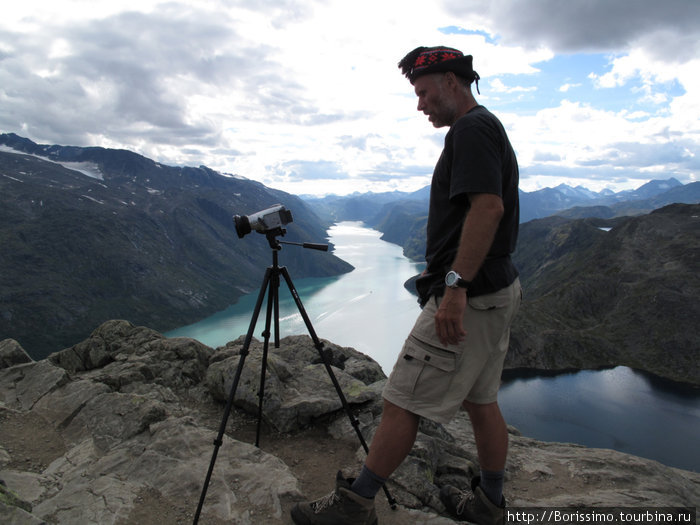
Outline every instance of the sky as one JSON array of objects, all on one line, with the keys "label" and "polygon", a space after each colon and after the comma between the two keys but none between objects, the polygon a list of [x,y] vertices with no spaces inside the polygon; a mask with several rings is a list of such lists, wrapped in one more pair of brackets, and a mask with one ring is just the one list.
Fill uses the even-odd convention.
[{"label": "sky", "polygon": [[476,100],[501,118],[516,152],[521,170],[521,190],[531,191],[564,183],[597,191],[633,189],[652,179],[676,178],[684,184],[698,180],[700,156],[700,0],[431,0],[191,0],[187,2],[146,0],[27,0],[3,3],[0,19],[0,133],[15,133],[39,143],[128,149],[165,164],[176,166],[206,166],[226,174],[242,176],[297,195],[347,194],[352,192],[413,191],[428,186],[447,128],[435,129],[417,109],[416,93],[397,67],[400,58],[417,46],[446,45],[474,56],[474,68],[481,77]]}]

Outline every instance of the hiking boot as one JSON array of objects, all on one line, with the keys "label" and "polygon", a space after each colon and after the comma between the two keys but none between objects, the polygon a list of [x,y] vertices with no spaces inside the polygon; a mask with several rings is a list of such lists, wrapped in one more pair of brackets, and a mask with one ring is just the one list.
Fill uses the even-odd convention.
[{"label": "hiking boot", "polygon": [[500,505],[494,505],[479,486],[480,478],[478,476],[473,478],[471,483],[472,493],[461,491],[455,487],[447,485],[443,487],[440,492],[440,498],[448,511],[453,517],[463,521],[467,521],[481,525],[503,525],[505,516],[506,501],[503,497]]},{"label": "hiking boot", "polygon": [[291,509],[291,517],[296,525],[377,525],[378,522],[374,505],[374,500],[361,497],[350,489],[352,479],[345,479],[339,470],[336,479],[336,488],[328,495],[318,500],[311,502],[298,503]]}]

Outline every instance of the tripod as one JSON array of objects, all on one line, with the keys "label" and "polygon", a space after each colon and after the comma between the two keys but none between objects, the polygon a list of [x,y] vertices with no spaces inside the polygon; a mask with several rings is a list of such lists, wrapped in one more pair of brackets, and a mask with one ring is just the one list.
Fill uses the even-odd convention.
[{"label": "tripod", "polygon": [[[259,446],[268,350],[270,337],[270,330],[274,315],[274,346],[279,349],[279,297],[280,275],[284,277],[297,308],[300,313],[344,409],[366,454],[370,451],[359,427],[359,422],[353,414],[342,391],[341,387],[333,371],[327,354],[330,352],[318,338],[286,267],[280,267],[278,263],[278,254],[282,244],[298,245],[307,248],[326,251],[329,246],[309,243],[295,243],[279,241],[276,237],[285,234],[286,230],[279,227],[265,233],[272,250],[272,264],[266,270],[246,337],[240,352],[240,358],[218,433],[214,443],[214,449],[194,519],[193,525],[197,525],[211,478],[218,453],[226,427],[246,357],[249,353],[249,349],[265,295],[268,295],[265,330],[262,334],[264,338],[261,372],[255,447]],[[396,509],[396,502],[384,485],[383,490],[392,509]]]}]

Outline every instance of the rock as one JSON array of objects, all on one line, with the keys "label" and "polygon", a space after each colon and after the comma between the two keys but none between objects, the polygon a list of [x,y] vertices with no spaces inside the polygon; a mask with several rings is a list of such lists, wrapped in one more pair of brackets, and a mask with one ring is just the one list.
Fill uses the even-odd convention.
[{"label": "rock", "polygon": [[7,368],[19,364],[32,362],[33,361],[29,355],[25,351],[18,342],[13,339],[7,339],[0,342],[0,369]]},{"label": "rock", "polygon": [[[510,497],[510,506],[588,507],[686,507],[697,501],[700,494],[700,474],[668,467],[658,462],[607,449],[595,449],[572,444],[550,443],[510,434],[509,458],[507,468],[507,484],[519,478],[524,481],[523,487]],[[460,447],[466,457],[471,458],[475,448],[471,426],[465,413],[461,413],[445,429],[452,435],[462,437]]]},{"label": "rock", "polygon": [[27,512],[31,512],[32,508],[28,502],[22,500],[15,494],[7,488],[5,482],[1,480],[0,485],[0,499],[9,507],[16,507]]},{"label": "rock", "polygon": [[[125,440],[105,453],[94,439],[89,438],[79,443],[68,452],[65,457],[55,461],[45,473],[44,483],[60,479],[61,489],[35,506],[34,513],[41,516],[55,515],[59,523],[111,523],[127,518],[142,490],[147,487],[156,487],[163,496],[174,501],[183,501],[200,492],[206,473],[214,432],[197,427],[191,418],[171,418],[153,425],[139,436]],[[217,462],[219,468],[214,472],[203,511],[237,523],[250,523],[250,508],[263,508],[277,516],[281,516],[281,498],[299,497],[297,483],[286,466],[276,458],[250,445],[225,437]]]},{"label": "rock", "polygon": [[[280,432],[287,432],[296,428],[301,428],[321,417],[339,411],[343,408],[338,391],[327,388],[331,384],[330,376],[324,365],[319,363],[321,359],[310,338],[305,336],[289,336],[282,341],[279,349],[275,349],[268,355],[263,406],[263,418]],[[333,346],[334,361],[341,364],[344,369],[333,366],[332,371],[340,386],[343,395],[348,403],[363,404],[376,399],[376,392],[370,384],[385,378],[378,364],[354,351]],[[245,358],[234,397],[236,405],[253,413],[258,410],[263,348],[262,343],[255,341],[250,345],[249,353]],[[206,383],[214,398],[223,401],[228,399],[242,357],[238,353],[243,344],[230,346],[226,349],[237,353],[220,361],[219,355],[207,371]]]},{"label": "rock", "polygon": [[[9,525],[50,523],[67,524],[192,523],[205,478],[216,451],[216,459],[202,510],[203,523],[287,524],[289,507],[304,496],[295,466],[299,455],[306,457],[303,464],[334,468],[340,449],[359,450],[351,464],[337,464],[337,468],[357,469],[365,455],[316,349],[308,336],[283,338],[280,348],[269,348],[263,417],[279,434],[276,449],[266,451],[231,437],[252,428],[257,418],[257,398],[262,360],[262,343],[253,340],[243,367],[235,402],[252,415],[236,409],[218,446],[214,446],[233,376],[239,367],[242,339],[215,351],[189,338],[168,339],[151,330],[115,320],[100,326],[86,341],[42,361],[15,364],[0,371],[0,479],[6,482],[0,502],[0,521]],[[686,506],[700,500],[700,475],[620,453],[564,444],[538,442],[511,431],[506,488],[511,506]],[[415,447],[386,485],[400,505],[398,512],[385,510],[380,520],[386,525],[405,523],[445,524],[452,521],[439,515],[443,510],[437,493],[445,483],[467,488],[478,467],[472,430],[466,415],[462,412],[448,426],[422,421]],[[333,371],[364,438],[369,442],[381,415],[381,390],[386,378],[377,364],[356,351],[324,343]],[[324,429],[307,449],[294,450],[294,441],[306,431],[305,427]],[[319,447],[318,438],[332,443]],[[325,481],[313,479],[314,487]]]},{"label": "rock", "polygon": [[30,410],[41,398],[57,388],[68,383],[70,379],[66,371],[45,360],[33,362],[0,370],[0,383],[7,385],[7,388],[3,395],[5,404],[10,407],[22,410]]},{"label": "rock", "polygon": [[51,421],[56,428],[65,429],[90,401],[112,390],[106,384],[84,379],[76,379],[66,384],[63,388],[53,391],[52,395],[43,397],[36,402],[33,408],[34,413],[41,416],[47,421]]}]

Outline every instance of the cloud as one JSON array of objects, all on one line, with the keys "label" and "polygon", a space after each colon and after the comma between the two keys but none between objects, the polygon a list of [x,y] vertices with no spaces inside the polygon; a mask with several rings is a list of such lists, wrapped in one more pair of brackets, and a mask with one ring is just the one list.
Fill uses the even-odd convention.
[{"label": "cloud", "polygon": [[555,162],[563,160],[560,155],[550,152],[535,151],[532,157],[533,161],[538,162]]},{"label": "cloud", "polygon": [[[381,191],[426,185],[442,149],[446,129],[434,130],[416,107],[415,94],[397,68],[397,61],[416,45],[449,45],[472,53],[482,79],[480,100],[502,119],[516,149],[524,174],[558,169],[582,176],[596,163],[596,178],[628,169],[667,171],[682,180],[691,180],[700,141],[697,130],[700,109],[697,44],[700,40],[697,2],[629,0],[605,1],[446,0],[427,9],[420,3],[329,0],[209,1],[193,3],[128,0],[113,3],[82,0],[31,1],[4,5],[0,25],[0,131],[15,132],[42,143],[128,148],[167,164],[202,165],[255,179],[277,188],[300,193],[332,188],[343,193],[365,187]],[[644,156],[631,150],[634,143],[649,147]]]},{"label": "cloud", "polygon": [[290,182],[295,182],[319,180],[334,180],[346,179],[348,176],[336,162],[322,160],[320,161],[307,161],[293,160],[270,167],[276,175],[283,177]]},{"label": "cloud", "polygon": [[[195,117],[189,112],[187,95],[196,93],[198,88],[208,82],[220,82],[235,78],[231,72],[249,67],[252,60],[244,56],[237,60],[228,59],[229,64],[217,63],[214,57],[215,44],[226,31],[226,27],[219,22],[200,20],[196,26],[187,22],[185,15],[166,12],[157,14],[127,13],[89,22],[79,21],[68,26],[45,26],[40,33],[24,34],[3,34],[0,38],[13,41],[15,50],[5,64],[13,69],[14,74],[3,78],[5,87],[20,115],[27,121],[65,122],[65,139],[81,144],[85,143],[88,136],[103,135],[115,140],[128,142],[136,137],[148,138],[154,133],[173,143],[205,142],[217,133],[212,123]],[[59,41],[63,52],[46,55],[43,51]]]},{"label": "cloud", "polygon": [[570,83],[565,83],[559,87],[559,91],[565,93],[569,91],[571,89],[577,87],[579,87],[583,84],[579,83],[572,84]]},{"label": "cloud", "polygon": [[522,172],[530,176],[558,176],[573,179],[601,180],[608,176],[611,180],[642,181],[648,180],[651,174],[656,173],[685,180],[692,180],[697,171],[700,148],[697,141],[689,138],[684,130],[669,128],[670,121],[664,117],[649,115],[642,119],[636,114],[600,110],[588,105],[563,100],[559,106],[541,110],[532,116],[521,116],[512,124],[511,139],[519,147],[518,154]]},{"label": "cloud", "polygon": [[671,166],[680,171],[694,171],[700,169],[700,150],[697,145],[685,140],[674,140],[648,144],[642,144],[635,142],[624,142],[611,144],[609,150],[611,158],[614,162],[621,162],[628,167],[643,170],[650,169],[659,164]]},{"label": "cloud", "polygon": [[532,86],[528,87],[518,86],[509,87],[504,84],[501,79],[495,78],[489,82],[490,90],[496,93],[505,93],[510,94],[536,91],[537,87]]},{"label": "cloud", "polygon": [[618,52],[640,45],[656,57],[675,62],[687,61],[698,55],[700,50],[700,3],[690,0],[614,0],[573,0],[569,1],[551,0],[539,0],[535,2],[527,0],[444,0],[446,8],[457,17],[474,16],[490,34],[499,34],[504,45],[524,45],[530,47],[547,47],[557,52]]}]

